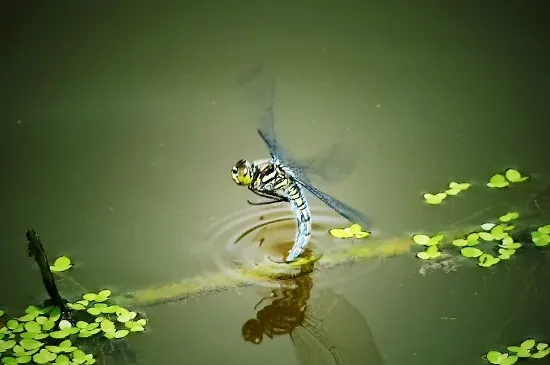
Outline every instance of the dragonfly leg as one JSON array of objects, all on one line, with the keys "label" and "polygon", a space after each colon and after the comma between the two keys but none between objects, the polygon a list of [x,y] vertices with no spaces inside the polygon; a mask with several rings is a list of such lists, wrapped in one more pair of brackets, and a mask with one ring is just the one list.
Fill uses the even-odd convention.
[{"label": "dragonfly leg", "polygon": [[264,302],[266,300],[273,299],[276,295],[274,291],[272,291],[269,296],[264,297],[255,305],[254,310],[256,310],[260,304]]},{"label": "dragonfly leg", "polygon": [[251,205],[264,205],[273,204],[286,201],[283,199],[272,199],[274,200],[270,200],[261,202],[253,202],[249,200],[246,201]]},{"label": "dragonfly leg", "polygon": [[253,190],[251,189],[252,192],[261,197],[269,199],[268,201],[258,202],[251,202],[249,199],[247,202],[252,205],[264,205],[277,203],[282,202],[288,202],[289,200],[288,198],[278,193],[271,191],[265,191]]}]

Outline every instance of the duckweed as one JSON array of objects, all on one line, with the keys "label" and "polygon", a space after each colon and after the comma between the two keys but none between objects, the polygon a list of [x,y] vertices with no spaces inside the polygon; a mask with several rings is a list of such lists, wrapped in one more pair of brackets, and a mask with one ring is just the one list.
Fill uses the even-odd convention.
[{"label": "duckweed", "polygon": [[518,360],[531,358],[534,359],[540,359],[545,357],[550,354],[550,350],[547,343],[540,342],[538,345],[534,339],[527,339],[517,346],[507,346],[507,352],[501,352],[493,350],[488,352],[483,358],[492,364],[509,365],[516,363]]},{"label": "duckweed", "polygon": [[[61,318],[61,309],[56,306],[49,306],[45,307],[31,306],[27,307],[23,316],[9,320],[4,328],[0,328],[0,359],[4,365],[21,364],[32,362],[38,364],[94,364],[96,360],[93,355],[83,352],[74,342],[81,338],[86,338],[96,335],[100,335],[106,339],[113,340],[124,338],[131,332],[144,332],[147,322],[145,318],[137,318],[137,313],[117,305],[109,305],[103,302],[108,300],[111,294],[111,290],[105,289],[95,293],[85,293],[82,299],[72,303],[68,303],[68,307],[84,315],[77,315],[80,320],[74,321],[69,318]],[[91,316],[91,321],[81,320],[87,315]],[[4,311],[0,310],[0,316],[4,316]]]},{"label": "duckweed", "polygon": [[443,192],[442,192],[434,194],[426,193],[423,195],[426,202],[427,203],[433,205],[441,204],[443,200],[447,197],[447,194]]},{"label": "duckweed", "polygon": [[522,182],[527,180],[529,178],[526,176],[522,176],[520,172],[514,169],[507,169],[504,174],[496,174],[491,177],[489,181],[486,185],[492,188],[501,188],[508,187],[512,183],[517,183]]},{"label": "duckweed", "polygon": [[61,256],[55,260],[54,265],[50,265],[50,270],[53,272],[61,272],[65,271],[69,269],[73,266],[71,260],[71,259],[66,256]]},{"label": "duckweed", "polygon": [[334,237],[339,238],[350,238],[354,237],[360,239],[367,237],[371,234],[367,231],[363,231],[361,225],[357,224],[352,224],[351,226],[344,228],[334,228],[329,230],[329,234]]}]

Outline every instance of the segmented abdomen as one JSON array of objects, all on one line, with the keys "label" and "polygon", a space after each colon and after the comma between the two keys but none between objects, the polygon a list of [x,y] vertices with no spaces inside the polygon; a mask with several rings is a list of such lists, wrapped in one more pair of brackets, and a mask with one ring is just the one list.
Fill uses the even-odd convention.
[{"label": "segmented abdomen", "polygon": [[297,220],[297,231],[294,244],[291,249],[286,259],[287,262],[295,260],[306,248],[311,234],[311,216],[309,207],[302,190],[295,182],[291,182],[285,191],[285,195],[289,200],[293,211]]}]

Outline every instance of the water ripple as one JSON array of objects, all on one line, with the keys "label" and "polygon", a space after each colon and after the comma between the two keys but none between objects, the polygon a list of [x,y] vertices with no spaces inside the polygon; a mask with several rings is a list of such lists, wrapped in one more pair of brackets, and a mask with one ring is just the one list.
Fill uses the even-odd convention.
[{"label": "water ripple", "polygon": [[[245,209],[237,211],[224,217],[216,218],[207,228],[209,251],[213,253],[215,263],[221,271],[237,280],[245,280],[241,268],[253,268],[260,264],[271,264],[270,259],[282,259],[284,254],[289,250],[293,243],[296,232],[296,224],[294,215],[285,203],[271,206],[250,206]],[[328,229],[336,227],[344,227],[350,224],[346,219],[336,214],[332,209],[322,206],[312,206],[311,211],[313,219],[311,240],[308,246],[314,253],[326,255],[335,250],[340,250],[353,244],[354,240],[343,240],[332,237],[328,234]],[[270,285],[270,282],[262,282],[263,285]]]}]

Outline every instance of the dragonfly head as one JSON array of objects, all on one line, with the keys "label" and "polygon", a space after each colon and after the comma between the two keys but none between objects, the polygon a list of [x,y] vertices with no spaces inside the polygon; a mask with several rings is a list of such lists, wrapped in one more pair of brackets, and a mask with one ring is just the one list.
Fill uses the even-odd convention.
[{"label": "dragonfly head", "polygon": [[253,167],[252,163],[244,159],[241,159],[234,165],[231,171],[231,176],[235,183],[242,186],[248,186],[252,182],[253,174],[254,167]]},{"label": "dragonfly head", "polygon": [[241,330],[242,332],[243,339],[248,342],[255,344],[260,344],[263,339],[264,329],[261,322],[257,319],[250,319],[243,325]]}]

